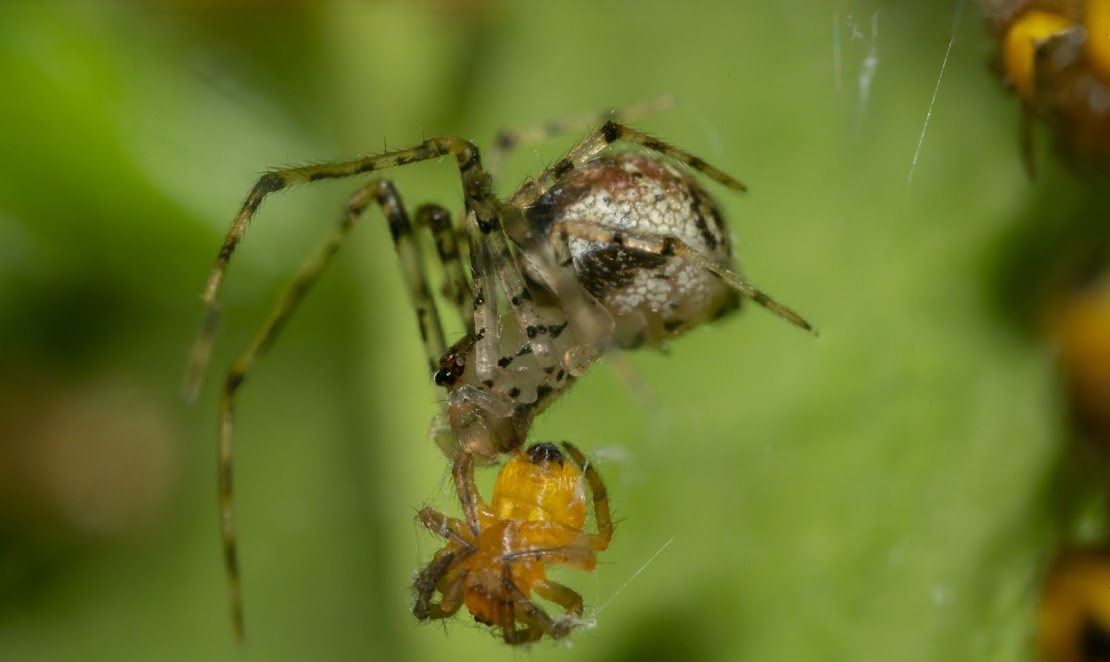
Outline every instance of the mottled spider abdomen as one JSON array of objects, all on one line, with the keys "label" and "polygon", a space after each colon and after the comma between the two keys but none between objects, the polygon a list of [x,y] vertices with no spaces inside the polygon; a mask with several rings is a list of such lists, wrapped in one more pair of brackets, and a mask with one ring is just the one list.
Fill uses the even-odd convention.
[{"label": "mottled spider abdomen", "polygon": [[[712,198],[689,176],[665,161],[645,155],[624,153],[602,156],[565,175],[525,213],[530,229],[550,242],[558,240],[548,235],[557,223],[568,230],[570,251],[580,285],[612,314],[616,323],[612,344],[628,348],[644,344],[655,345],[738,307],[741,296],[717,276],[683,258],[636,248],[637,238],[672,237],[722,264],[734,269],[729,232]],[[609,237],[599,230],[609,230]]]}]

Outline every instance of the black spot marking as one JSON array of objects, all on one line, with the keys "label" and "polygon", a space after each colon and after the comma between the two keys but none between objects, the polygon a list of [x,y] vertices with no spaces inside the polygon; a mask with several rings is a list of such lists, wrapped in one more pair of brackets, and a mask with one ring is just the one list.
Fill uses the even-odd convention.
[{"label": "black spot marking", "polygon": [[532,349],[531,345],[526,344],[517,352],[516,356],[521,356],[532,353]]},{"label": "black spot marking", "polygon": [[499,358],[498,362],[498,366],[504,368],[510,365],[515,357],[506,356]]},{"label": "black spot marking", "polygon": [[526,328],[526,334],[530,339],[534,339],[539,335],[547,332],[547,328],[543,326],[537,326],[533,325]]},{"label": "black spot marking", "polygon": [[477,148],[472,145],[468,145],[466,149],[460,155],[460,170],[464,172],[476,167],[480,167],[480,158]]},{"label": "black spot marking", "polygon": [[321,172],[317,171],[319,172],[314,172],[309,175],[309,182],[315,182],[329,178],[329,174],[325,172]]},{"label": "black spot marking", "polygon": [[482,382],[487,388],[491,388],[494,386],[494,382],[492,379],[487,379]]},{"label": "black spot marking", "polygon": [[565,370],[561,369],[559,369],[558,374],[557,372],[556,379],[557,381],[561,381],[565,378],[566,374]]},{"label": "black spot marking", "polygon": [[660,255],[670,257],[675,255],[677,246],[676,240],[672,237],[664,237],[663,240]]},{"label": "black spot marking", "polygon": [[601,129],[602,135],[606,143],[611,143],[619,139],[622,133],[621,128],[619,125],[612,121],[607,121]]},{"label": "black spot marking", "polygon": [[396,157],[396,165],[401,166],[407,165],[419,161],[423,159],[415,155],[411,154],[401,154]]},{"label": "black spot marking", "polygon": [[556,179],[564,177],[574,169],[574,164],[568,159],[563,159],[553,167],[552,172]]},{"label": "black spot marking", "polygon": [[389,225],[392,237],[395,242],[400,238],[411,234],[411,227],[404,213],[398,208],[394,208],[389,215]]},{"label": "black spot marking", "polygon": [[279,190],[285,186],[285,181],[283,177],[277,173],[267,173],[261,177],[255,186],[251,194],[265,195]]},{"label": "black spot marking", "polygon": [[566,321],[562,324],[556,324],[548,326],[548,330],[550,337],[554,339],[559,337],[568,324]]},{"label": "black spot marking", "polygon": [[527,452],[530,460],[535,464],[551,462],[558,462],[561,467],[563,460],[562,455],[558,448],[555,444],[548,442],[541,442],[528,447]]},{"label": "black spot marking", "polygon": [[242,372],[237,370],[230,373],[227,377],[225,387],[225,391],[229,394],[234,393],[240,386],[245,378],[245,374]]},{"label": "black spot marking", "polygon": [[238,243],[238,238],[233,237],[228,240],[221,248],[217,258],[217,261],[221,264],[226,264],[230,259],[231,255],[234,251]]},{"label": "black spot marking", "polygon": [[473,300],[473,305],[475,309],[485,304],[484,290],[479,289],[476,293]]},{"label": "black spot marking", "polygon": [[604,300],[608,294],[629,287],[640,270],[655,270],[664,264],[667,258],[650,252],[625,248],[612,242],[600,248],[592,249],[580,256],[577,267],[579,281],[586,290],[599,299]]},{"label": "black spot marking", "polygon": [[514,399],[518,397],[521,393],[521,389],[517,387],[512,387],[508,392],[509,396]]},{"label": "black spot marking", "polygon": [[549,375],[553,373],[555,371],[556,367],[557,366],[551,365],[553,366],[548,366],[544,368],[544,373]]},{"label": "black spot marking", "polygon": [[483,340],[486,335],[486,328],[480,328],[474,337],[475,341],[479,341]]},{"label": "black spot marking", "polygon": [[665,331],[672,334],[679,330],[685,323],[685,321],[680,319],[673,319],[671,320],[665,320],[663,324]]},{"label": "black spot marking", "polygon": [[706,219],[702,213],[700,201],[696,196],[693,196],[693,200],[690,206],[690,211],[694,216],[695,225],[701,235],[704,242],[711,251],[716,249],[718,245],[718,239],[708,226]]},{"label": "black spot marking", "polygon": [[552,387],[547,385],[541,385],[536,388],[537,396],[537,401],[541,401],[547,396],[555,390]]}]

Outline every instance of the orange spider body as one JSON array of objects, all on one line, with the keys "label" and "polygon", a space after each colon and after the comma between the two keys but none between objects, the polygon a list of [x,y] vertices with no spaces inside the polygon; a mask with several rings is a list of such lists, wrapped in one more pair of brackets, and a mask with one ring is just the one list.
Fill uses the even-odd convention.
[{"label": "orange spider body", "polygon": [[[412,611],[421,620],[450,617],[464,604],[477,622],[501,628],[505,640],[510,643],[532,642],[546,634],[556,638],[567,635],[582,614],[582,598],[571,589],[546,579],[546,566],[559,565],[590,571],[596,566],[596,552],[606,549],[613,533],[607,495],[599,476],[577,448],[564,441],[563,447],[575,462],[566,461],[554,443],[534,444],[505,463],[496,481],[491,505],[483,502],[473,483],[473,460],[465,454],[455,461],[454,476],[467,520],[452,519],[427,507],[418,514],[425,527],[449,540],[416,579],[417,599]],[[567,610],[563,619],[553,619],[529,600],[533,591]],[[587,507],[584,483],[590,483],[598,533],[584,531]],[[442,596],[439,603],[431,602],[436,592]]]},{"label": "orange spider body", "polygon": [[1032,115],[1047,121],[1059,138],[1059,145],[1071,156],[1104,164],[1110,156],[1110,0],[991,0],[988,9],[993,18],[993,28],[1000,45],[999,57],[1001,74],[1020,96],[1027,113],[1023,139],[1026,161],[1032,171],[1032,151],[1028,119]]},{"label": "orange spider body", "polygon": [[1038,621],[1038,645],[1042,659],[1046,662],[1095,662],[1110,658],[1110,554],[1106,548],[1066,550],[1054,562],[1042,592]]}]

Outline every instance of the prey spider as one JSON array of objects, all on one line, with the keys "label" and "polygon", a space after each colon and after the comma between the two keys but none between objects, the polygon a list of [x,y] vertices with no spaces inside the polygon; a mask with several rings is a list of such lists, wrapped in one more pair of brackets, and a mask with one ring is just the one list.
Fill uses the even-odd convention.
[{"label": "prey spider", "polygon": [[[356,176],[452,155],[461,176],[465,211],[457,228],[446,208],[424,204],[415,211],[415,226],[429,229],[444,273],[444,293],[465,323],[466,333],[448,348],[426,272],[426,260],[398,192],[389,180],[374,179],[354,192],[337,227],[305,265],[256,335],[234,361],[223,384],[219,422],[219,489],[224,553],[236,633],[242,634],[240,585],[231,500],[232,424],[237,394],[257,358],[268,348],[368,206],[377,203],[388,222],[423,342],[430,376],[447,391],[446,402],[433,424],[432,435],[448,458],[487,463],[524,445],[533,418],[569,387],[602,353],[612,348],[655,346],[738,308],[742,297],[756,302],[803,329],[812,329],[801,316],[770,298],[737,273],[729,232],[714,201],[679,163],[733,190],[746,191],[745,185],[695,156],[619,123],[616,113],[563,157],[504,200],[494,195],[492,178],[473,143],[458,137],[433,137],[416,146],[348,161],[272,170],[258,180],[232,222],[202,295],[207,314],[190,360],[187,391],[194,395],[210,353],[219,313],[217,297],[231,257],[264,198],[299,184]],[[500,134],[496,154],[551,132],[526,130]],[[642,147],[642,152],[602,152],[620,142]]]},{"label": "prey spider", "polygon": [[[583,598],[570,588],[546,579],[545,567],[557,564],[592,571],[596,563],[596,552],[606,550],[614,533],[606,489],[597,471],[574,445],[562,442],[571,464],[553,443],[536,443],[512,456],[500,470],[493,489],[492,502],[487,506],[475,485],[473,457],[461,453],[453,464],[453,476],[466,520],[452,518],[427,506],[417,515],[426,528],[448,541],[416,578],[413,614],[420,620],[451,618],[464,604],[477,622],[499,628],[507,644],[533,642],[546,634],[556,639],[566,635],[578,623],[583,611]],[[564,608],[565,616],[555,620],[529,599],[532,591]],[[597,533],[583,531],[587,510],[582,480],[590,485]],[[440,602],[432,602],[438,592]]]}]

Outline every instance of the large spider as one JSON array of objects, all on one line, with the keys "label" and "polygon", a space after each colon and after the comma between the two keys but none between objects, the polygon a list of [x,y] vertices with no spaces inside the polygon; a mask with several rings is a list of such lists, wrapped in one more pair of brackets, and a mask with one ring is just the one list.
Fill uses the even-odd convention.
[{"label": "large spider", "polygon": [[[598,473],[575,446],[563,441],[563,447],[574,463],[568,462],[553,443],[537,443],[515,454],[501,469],[494,486],[491,505],[484,502],[474,483],[474,463],[470,455],[462,454],[454,461],[453,475],[466,520],[455,519],[426,506],[419,513],[419,519],[431,531],[448,541],[416,578],[413,612],[420,620],[449,618],[464,604],[477,622],[500,628],[506,643],[516,644],[534,641],[546,634],[556,639],[566,635],[578,623],[583,611],[583,598],[570,588],[546,579],[546,566],[561,565],[592,571],[596,563],[595,553],[608,547],[613,531],[606,490]],[[564,608],[566,615],[555,620],[529,599],[532,591]],[[598,533],[583,531],[587,507],[582,479],[590,485]],[[432,602],[437,593],[441,596],[439,602]]]},{"label": "large spider", "polygon": [[[451,461],[463,455],[488,464],[524,445],[532,420],[608,349],[658,345],[698,325],[736,309],[745,296],[805,330],[812,327],[797,314],[773,300],[737,274],[729,232],[715,203],[693,178],[671,162],[681,163],[734,190],[746,190],[743,184],[691,154],[618,123],[612,118],[506,200],[499,199],[474,143],[455,137],[433,137],[414,147],[348,161],[273,170],[260,177],[232,222],[202,295],[206,310],[203,328],[192,353],[186,390],[194,394],[208,358],[219,314],[217,296],[230,259],[265,196],[317,180],[349,177],[453,155],[461,176],[466,210],[461,227],[455,227],[447,210],[433,204],[416,209],[415,225],[429,228],[445,275],[444,293],[464,321],[467,332],[448,349],[426,273],[426,260],[398,193],[388,180],[374,179],[352,195],[339,225],[302,269],[256,335],[234,361],[223,385],[219,423],[219,489],[224,552],[236,632],[242,634],[239,577],[231,498],[232,425],[237,394],[256,359],[270,346],[287,320],[330,261],[368,205],[379,204],[388,222],[424,343],[430,376],[449,393],[431,434]],[[497,145],[499,155],[521,142],[541,138],[560,129],[554,131],[528,130],[501,133]],[[601,153],[618,141],[640,146],[644,153]]]}]

